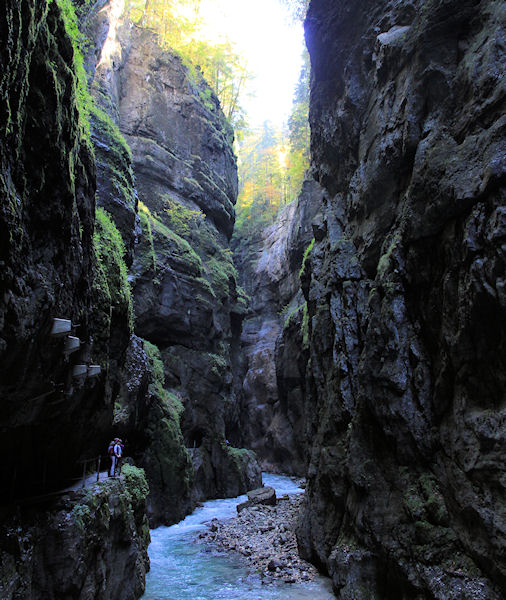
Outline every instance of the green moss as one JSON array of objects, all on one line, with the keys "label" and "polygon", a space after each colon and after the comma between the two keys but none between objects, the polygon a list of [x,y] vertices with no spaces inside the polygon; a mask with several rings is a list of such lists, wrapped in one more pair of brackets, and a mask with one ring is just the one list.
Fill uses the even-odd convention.
[{"label": "green moss", "polygon": [[377,276],[383,277],[386,273],[390,264],[391,258],[394,251],[400,242],[401,240],[401,235],[397,232],[392,238],[385,253],[381,256],[378,262],[377,271]]},{"label": "green moss", "polygon": [[249,459],[250,451],[244,448],[237,448],[230,446],[226,446],[226,451],[232,459],[236,465],[239,470],[243,464],[245,460]]},{"label": "green moss", "polygon": [[419,519],[423,514],[423,501],[419,494],[417,487],[412,485],[406,491],[404,495],[404,504],[411,517],[415,519]]},{"label": "green moss", "polygon": [[162,237],[166,238],[169,244],[157,243],[157,250],[161,255],[165,254],[168,259],[173,259],[178,258],[187,263],[191,272],[197,276],[201,275],[203,267],[201,259],[187,241],[177,234],[155,217],[151,215],[150,221],[153,234],[157,234]]},{"label": "green moss", "polygon": [[[201,185],[197,180],[193,178],[183,177],[184,182],[185,182],[188,187],[192,187],[199,191],[203,193],[205,191],[204,190]],[[202,178],[206,178],[211,187],[215,186],[212,181],[212,180],[203,173],[199,173]]]},{"label": "green moss", "polygon": [[416,537],[419,545],[417,550],[421,553],[427,553],[425,546],[435,547],[443,547],[453,542],[454,534],[448,526],[449,517],[443,497],[438,488],[438,482],[432,473],[422,473],[413,481],[408,472],[402,472],[403,485],[407,485],[403,500],[405,509],[415,524]]},{"label": "green moss", "polygon": [[131,150],[123,135],[121,133],[118,126],[106,112],[99,107],[93,102],[89,106],[89,113],[93,118],[95,129],[100,133],[101,137],[105,138],[110,142],[108,152],[114,152],[120,156],[122,160],[126,157],[130,163],[132,160],[132,155]]},{"label": "green moss", "polygon": [[436,524],[443,524],[447,523],[449,517],[444,499],[438,488],[438,483],[436,479],[432,474],[425,473],[420,476],[419,481],[424,499],[424,508],[426,511],[430,521]]},{"label": "green moss", "polygon": [[314,247],[315,240],[314,237],[306,249],[303,256],[302,263],[299,273],[299,277],[302,278],[304,275],[306,271],[306,265],[313,247]]},{"label": "green moss", "polygon": [[122,466],[122,474],[131,506],[135,509],[136,507],[141,506],[145,503],[149,491],[149,487],[145,475],[144,470],[128,464]]},{"label": "green moss", "polygon": [[149,436],[151,441],[145,453],[146,464],[150,466],[148,473],[149,479],[155,489],[164,491],[168,498],[180,501],[182,497],[189,496],[193,475],[193,467],[191,459],[185,446],[180,425],[180,419],[184,409],[180,400],[173,394],[164,389],[164,376],[163,365],[160,352],[156,346],[144,340],[144,347],[150,361],[154,376],[151,391],[155,396],[150,410],[146,432]]},{"label": "green moss", "polygon": [[88,89],[86,73],[84,67],[83,51],[87,42],[86,38],[79,30],[78,25],[78,21],[74,6],[71,0],[56,0],[61,12],[67,34],[72,41],[73,51],[73,71],[75,75],[75,96],[79,114],[79,125],[84,138],[91,149],[90,120],[90,107],[94,104]]},{"label": "green moss", "polygon": [[170,228],[172,230],[181,237],[187,236],[193,228],[197,227],[202,221],[204,217],[202,211],[193,209],[186,208],[181,204],[175,201],[166,193],[162,198],[164,205],[164,220]]},{"label": "green moss", "polygon": [[164,367],[160,351],[157,346],[145,340],[143,343],[144,350],[149,360],[152,373],[152,382],[150,385],[150,392],[157,394],[162,398],[165,396],[165,391],[163,387],[165,382]]},{"label": "green moss", "polygon": [[153,238],[150,221],[145,211],[145,205],[140,201],[138,213],[141,227],[141,237],[136,249],[136,254],[141,264],[143,271],[156,271],[157,263],[154,247]]},{"label": "green moss", "polygon": [[306,302],[303,308],[302,331],[302,335],[303,349],[308,351],[309,347],[309,314],[308,307]]},{"label": "green moss", "polygon": [[222,299],[230,296],[231,292],[231,288],[234,289],[237,276],[237,272],[232,260],[231,253],[226,250],[220,250],[206,262],[206,270],[216,297]]},{"label": "green moss", "polygon": [[126,316],[130,332],[133,330],[133,308],[130,285],[128,281],[128,271],[124,260],[125,248],[121,235],[108,214],[103,208],[99,207],[96,212],[95,230],[93,238],[95,254],[98,268],[96,273],[98,285],[102,288],[102,294],[105,298],[108,294],[113,309],[123,312]]}]

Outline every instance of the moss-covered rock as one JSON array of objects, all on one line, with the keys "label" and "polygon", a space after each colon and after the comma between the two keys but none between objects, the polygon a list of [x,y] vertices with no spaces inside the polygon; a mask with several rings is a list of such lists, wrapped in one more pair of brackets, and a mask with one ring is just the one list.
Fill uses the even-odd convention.
[{"label": "moss-covered rock", "polygon": [[150,539],[146,510],[147,482],[142,470],[125,464],[123,478],[105,481],[87,488],[70,492],[46,511],[24,510],[6,518],[2,526],[2,541],[0,548],[3,568],[0,577],[0,596],[6,600],[17,598],[78,598],[85,600],[101,597],[113,600],[137,600],[144,591],[145,572],[150,568],[147,550]]}]

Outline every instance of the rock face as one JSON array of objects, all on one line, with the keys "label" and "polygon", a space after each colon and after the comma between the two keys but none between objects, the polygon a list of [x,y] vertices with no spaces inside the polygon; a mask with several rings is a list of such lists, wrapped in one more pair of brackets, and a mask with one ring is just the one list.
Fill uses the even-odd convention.
[{"label": "rock face", "polygon": [[[112,419],[107,368],[110,354],[104,349],[102,366],[104,371],[98,379],[73,379],[73,364],[98,360],[91,343],[98,330],[98,311],[93,309],[96,265],[93,243],[95,204],[95,167],[86,125],[78,109],[76,76],[72,70],[74,50],[57,3],[9,2],[0,15],[0,67],[2,74],[0,93],[0,359],[1,435],[3,499],[23,496],[43,487],[54,487],[71,474],[79,457],[88,452],[95,452]],[[53,318],[68,319],[75,326],[71,333],[81,339],[81,350],[71,355],[65,353],[66,336],[51,336]]]},{"label": "rock face", "polygon": [[3,599],[32,598],[90,600],[97,598],[107,598],[111,600],[136,600],[144,593],[145,572],[150,567],[146,549],[150,540],[146,509],[147,482],[141,470],[125,466],[122,480],[106,480],[88,489],[71,492],[56,503],[52,509],[43,513],[26,508],[16,515],[8,518],[2,526],[0,549],[2,568],[0,575],[0,594]]},{"label": "rock face", "polygon": [[87,22],[88,35],[95,39],[88,62],[93,75],[92,92],[100,109],[93,112],[94,140],[97,150],[98,202],[108,211],[121,233],[127,254],[132,261],[130,278],[134,295],[135,331],[138,336],[131,339],[124,368],[118,380],[119,392],[115,422],[146,470],[151,492],[148,505],[152,525],[177,521],[190,511],[195,502],[204,498],[237,495],[260,483],[260,473],[252,454],[226,445],[226,421],[237,421],[237,409],[233,393],[230,352],[233,335],[232,322],[242,308],[236,285],[236,274],[228,247],[234,220],[234,205],[237,192],[237,171],[232,146],[233,134],[213,95],[197,69],[183,64],[180,58],[162,49],[153,33],[131,25],[125,16],[121,2],[111,3]]},{"label": "rock face", "polygon": [[241,339],[241,357],[236,366],[237,372],[236,379],[240,386],[236,395],[241,398],[241,430],[235,434],[241,436],[247,446],[253,449],[263,461],[264,468],[299,475],[304,473],[305,460],[304,411],[304,389],[306,357],[302,345],[302,323],[305,312],[305,300],[301,292],[299,274],[304,253],[313,238],[311,223],[319,210],[321,195],[317,182],[307,180],[297,201],[287,206],[273,225],[260,232],[257,238],[249,240],[234,239],[234,253],[240,276],[240,281],[251,298],[243,324]]},{"label": "rock face", "polygon": [[136,333],[160,347],[165,373],[166,388],[183,402],[182,428],[186,444],[191,450],[195,471],[192,493],[194,500],[239,494],[260,483],[260,472],[251,453],[226,446],[226,421],[235,415],[230,352],[233,318],[241,309],[236,283],[236,275],[228,245],[234,221],[234,205],[237,192],[237,172],[232,147],[233,134],[219,107],[218,101],[198,72],[184,65],[179,57],[161,49],[156,39],[149,31],[132,30],[128,51],[122,70],[122,83],[119,109],[120,127],[132,149],[134,170],[141,207],[142,240],[133,263]]},{"label": "rock face", "polygon": [[305,30],[312,63],[311,106],[312,155],[316,177],[327,192],[323,205],[324,218],[302,279],[309,310],[310,360],[306,388],[314,417],[308,428],[312,438],[306,508],[299,527],[299,544],[304,554],[331,574],[338,598],[378,598],[499,599],[506,585],[504,491],[504,457],[505,321],[504,270],[505,266],[504,145],[504,87],[500,80],[504,55],[504,7],[496,2],[360,2],[312,0]]}]

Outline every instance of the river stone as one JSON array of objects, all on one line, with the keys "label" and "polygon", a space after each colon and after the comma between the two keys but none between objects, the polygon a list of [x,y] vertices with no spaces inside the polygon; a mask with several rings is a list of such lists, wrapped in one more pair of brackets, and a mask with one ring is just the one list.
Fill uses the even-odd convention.
[{"label": "river stone", "polygon": [[240,513],[243,509],[255,506],[256,505],[275,506],[277,502],[275,489],[269,486],[265,486],[263,487],[252,490],[247,493],[248,499],[247,501],[240,504],[236,507],[238,513]]}]

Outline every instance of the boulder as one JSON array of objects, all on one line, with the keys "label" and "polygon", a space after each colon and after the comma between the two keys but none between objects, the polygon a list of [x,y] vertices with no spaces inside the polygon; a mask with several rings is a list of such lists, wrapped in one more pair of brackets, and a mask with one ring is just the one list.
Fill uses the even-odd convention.
[{"label": "boulder", "polygon": [[237,506],[237,512],[240,513],[243,509],[258,505],[275,506],[277,503],[276,493],[273,487],[266,486],[252,490],[247,493],[248,500],[242,503]]}]

